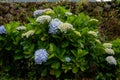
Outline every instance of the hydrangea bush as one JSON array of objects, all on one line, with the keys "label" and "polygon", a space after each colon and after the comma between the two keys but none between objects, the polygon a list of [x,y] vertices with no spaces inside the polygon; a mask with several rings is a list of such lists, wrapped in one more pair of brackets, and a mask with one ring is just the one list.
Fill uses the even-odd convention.
[{"label": "hydrangea bush", "polygon": [[118,78],[116,79],[120,79],[120,38],[117,39],[112,41],[111,41],[115,54],[115,56],[117,60],[117,66],[119,66],[117,69],[116,74],[117,72]]},{"label": "hydrangea bush", "polygon": [[29,18],[29,23],[22,25],[18,22],[12,22],[1,27],[0,28],[0,63],[2,71],[0,71],[4,73],[6,72],[14,76],[19,77],[27,77],[31,79],[37,79],[42,77],[51,76],[61,79],[80,79],[86,77],[91,77],[99,80],[100,79],[115,79],[115,71],[117,67],[117,61],[114,56],[115,54],[114,50],[112,48],[112,44],[110,43],[104,43],[99,40],[100,36],[99,32],[97,28],[99,21],[93,18],[91,18],[83,13],[79,13],[78,15],[73,14],[67,10],[63,7],[58,6],[52,9],[38,10],[34,12],[34,14],[35,18]]}]

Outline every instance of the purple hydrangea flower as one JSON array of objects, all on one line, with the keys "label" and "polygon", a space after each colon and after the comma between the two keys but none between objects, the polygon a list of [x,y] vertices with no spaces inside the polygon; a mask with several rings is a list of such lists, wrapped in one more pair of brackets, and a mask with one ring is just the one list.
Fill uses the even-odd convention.
[{"label": "purple hydrangea flower", "polygon": [[70,62],[71,60],[71,58],[70,57],[66,57],[65,60],[66,62]]},{"label": "purple hydrangea flower", "polygon": [[0,34],[6,34],[6,28],[5,30],[4,25],[3,25],[1,26],[0,27]]},{"label": "purple hydrangea flower", "polygon": [[53,20],[49,23],[49,32],[47,33],[56,34],[58,27],[62,22],[58,19],[56,17],[55,19],[51,19]]},{"label": "purple hydrangea flower", "polygon": [[42,62],[46,62],[46,61],[48,58],[48,54],[46,50],[47,49],[40,49],[35,51],[35,56],[34,54],[35,58],[34,59],[36,64],[42,64]]},{"label": "purple hydrangea flower", "polygon": [[46,11],[44,10],[38,10],[34,11],[34,15],[33,13],[34,17],[38,17],[37,16],[44,13]]}]

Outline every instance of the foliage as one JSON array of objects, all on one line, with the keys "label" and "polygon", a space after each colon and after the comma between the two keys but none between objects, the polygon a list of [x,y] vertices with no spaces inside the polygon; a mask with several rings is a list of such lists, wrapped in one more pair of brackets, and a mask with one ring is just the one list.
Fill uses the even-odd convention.
[{"label": "foliage", "polygon": [[[24,25],[27,28],[17,28],[22,25],[18,22],[12,22],[8,24],[5,24],[6,34],[0,34],[0,58],[1,72],[6,73],[4,72],[8,73],[13,76],[18,77],[25,77],[32,79],[36,79],[36,80],[42,77],[50,76],[54,76],[59,79],[69,79],[71,78],[76,79],[74,78],[79,79],[85,77],[95,77],[98,79],[103,79],[101,78],[110,79],[114,79],[115,77],[116,65],[114,62],[109,62],[113,60],[105,60],[107,56],[114,55],[112,54],[108,54],[112,52],[108,51],[108,52],[103,49],[109,48],[105,46],[99,41],[100,36],[98,30],[97,31],[98,22],[100,22],[96,19],[93,19],[83,13],[79,13],[78,15],[75,15],[71,13],[63,7],[59,6],[58,7],[54,7],[54,13],[52,12],[43,12],[43,14],[40,14],[39,17],[35,18],[29,18],[29,23]],[[57,18],[59,20],[60,24],[56,26],[57,22],[50,24],[52,20],[56,19]],[[49,33],[49,30],[55,30],[58,32],[54,33]],[[43,15],[47,15],[48,16],[44,16],[41,20],[41,16],[43,17]],[[103,76],[105,77],[100,77]]]},{"label": "foliage", "polygon": [[116,3],[120,4],[120,0],[114,0]]},{"label": "foliage", "polygon": [[116,54],[120,54],[120,44],[119,46],[120,42],[120,39],[119,38],[110,42],[113,44],[113,48]]},{"label": "foliage", "polygon": [[[110,42],[113,44],[113,48],[116,54],[116,56],[115,56],[117,60],[119,66],[120,64],[120,58],[119,60],[120,54],[120,39],[119,38]],[[118,67],[116,74],[117,72],[119,79],[120,77],[119,78],[120,75],[120,65],[119,68]]]}]

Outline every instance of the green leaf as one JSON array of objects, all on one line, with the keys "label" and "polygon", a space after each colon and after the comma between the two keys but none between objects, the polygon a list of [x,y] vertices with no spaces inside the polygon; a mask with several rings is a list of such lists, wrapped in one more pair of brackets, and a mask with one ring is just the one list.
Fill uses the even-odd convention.
[{"label": "green leaf", "polygon": [[11,51],[11,47],[6,47],[5,49],[9,51],[10,49]]},{"label": "green leaf", "polygon": [[50,54],[48,57],[48,59],[50,59],[54,57],[55,55],[54,54]]},{"label": "green leaf", "polygon": [[65,49],[61,49],[61,53],[59,54],[59,58],[61,61],[64,57],[64,53],[65,55],[66,51]]},{"label": "green leaf", "polygon": [[50,45],[49,51],[52,52],[53,52],[54,48],[54,46],[51,42]]},{"label": "green leaf", "polygon": [[39,34],[43,31],[39,29],[40,30],[36,30],[36,34]]},{"label": "green leaf", "polygon": [[23,56],[21,55],[15,55],[14,58],[14,60],[18,60],[23,58]]},{"label": "green leaf", "polygon": [[60,70],[55,70],[55,75],[57,79],[61,74],[62,71]]},{"label": "green leaf", "polygon": [[68,46],[69,44],[69,42],[68,41],[64,41],[63,43],[62,41],[62,48],[64,48]]},{"label": "green leaf", "polygon": [[65,14],[66,11],[68,11],[64,8],[66,7],[56,6],[58,7],[53,7],[53,9],[56,14],[60,14],[60,16],[57,15],[57,17],[64,18]]},{"label": "green leaf", "polygon": [[27,18],[30,23],[35,23],[36,22],[35,19],[31,18]]},{"label": "green leaf", "polygon": [[5,39],[5,37],[0,36],[0,41],[6,40]]},{"label": "green leaf", "polygon": [[33,53],[32,52],[34,51],[35,45],[33,44],[32,43],[29,49],[29,52]]},{"label": "green leaf", "polygon": [[65,74],[67,71],[72,69],[72,65],[71,67],[72,63],[67,63],[69,64],[62,64],[62,69],[64,69]]},{"label": "green leaf", "polygon": [[83,49],[78,49],[78,55],[79,57],[83,57],[89,53],[86,51],[81,50]]},{"label": "green leaf", "polygon": [[32,53],[27,51],[25,52],[23,52],[23,53],[28,55]]},{"label": "green leaf", "polygon": [[47,69],[44,69],[41,74],[41,76],[46,76],[47,74]]},{"label": "green leaf", "polygon": [[75,22],[75,16],[68,16],[67,19],[68,22],[73,23],[74,20]]},{"label": "green leaf", "polygon": [[29,48],[28,44],[27,46],[26,44],[23,48],[23,50],[28,50]]},{"label": "green leaf", "polygon": [[5,27],[8,34],[13,33],[16,31],[16,27],[17,27],[21,24],[18,22],[10,22],[9,24],[5,24]]},{"label": "green leaf", "polygon": [[24,55],[24,58],[27,59],[31,57],[31,55]]},{"label": "green leaf", "polygon": [[87,69],[83,66],[82,68],[82,66],[80,67],[81,71],[85,71]]},{"label": "green leaf", "polygon": [[76,50],[71,50],[72,54],[76,57],[77,57]]},{"label": "green leaf", "polygon": [[78,67],[74,67],[72,70],[73,73],[77,73],[78,71]]},{"label": "green leaf", "polygon": [[53,63],[51,66],[53,69],[58,69],[60,67],[60,63],[58,62]]}]

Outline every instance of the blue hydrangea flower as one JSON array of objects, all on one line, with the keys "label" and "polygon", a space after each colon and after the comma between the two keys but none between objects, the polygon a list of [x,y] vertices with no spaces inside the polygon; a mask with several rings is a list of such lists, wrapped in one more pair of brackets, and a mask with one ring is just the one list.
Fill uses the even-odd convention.
[{"label": "blue hydrangea flower", "polygon": [[38,10],[34,11],[34,15],[33,13],[34,17],[38,17],[37,16],[44,13],[46,11],[44,10]]},{"label": "blue hydrangea flower", "polygon": [[5,30],[4,25],[3,25],[1,26],[0,27],[0,34],[6,34],[6,28]]},{"label": "blue hydrangea flower", "polygon": [[62,23],[59,19],[55,18],[56,19],[52,19],[52,20],[49,24],[49,32],[47,33],[56,34],[57,32],[58,26]]},{"label": "blue hydrangea flower", "polygon": [[70,57],[66,57],[65,60],[66,62],[70,62],[71,60],[71,58]]},{"label": "blue hydrangea flower", "polygon": [[47,61],[48,57],[48,53],[47,53],[46,49],[40,49],[35,51],[35,56],[34,54],[35,58],[34,59],[36,64],[42,64],[42,63]]}]

